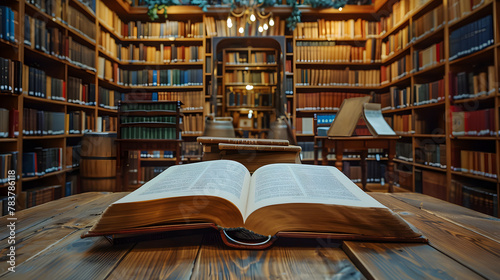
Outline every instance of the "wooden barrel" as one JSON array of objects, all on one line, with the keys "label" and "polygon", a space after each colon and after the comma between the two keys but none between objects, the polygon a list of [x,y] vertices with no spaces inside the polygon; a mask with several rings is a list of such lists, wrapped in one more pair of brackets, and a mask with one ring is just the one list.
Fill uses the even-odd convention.
[{"label": "wooden barrel", "polygon": [[96,191],[116,191],[116,158],[117,150],[115,142],[117,136],[116,133],[87,133],[82,137],[81,152],[81,157],[80,172],[83,192]]}]

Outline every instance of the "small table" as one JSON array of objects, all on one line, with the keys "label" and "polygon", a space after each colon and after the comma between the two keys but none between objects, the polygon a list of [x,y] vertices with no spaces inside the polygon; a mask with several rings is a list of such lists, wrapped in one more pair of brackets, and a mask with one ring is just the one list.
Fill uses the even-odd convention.
[{"label": "small table", "polygon": [[327,157],[330,149],[334,147],[336,156],[335,167],[342,171],[343,163],[343,154],[345,149],[353,150],[360,153],[361,159],[360,164],[362,172],[362,186],[364,191],[366,191],[367,178],[366,169],[366,158],[368,153],[368,149],[376,148],[379,149],[384,149],[388,151],[387,175],[388,181],[388,188],[389,192],[394,192],[393,181],[393,174],[394,166],[393,159],[395,155],[395,150],[396,142],[399,138],[399,136],[381,136],[377,137],[371,136],[336,137],[322,136],[315,136],[314,163],[318,165],[318,142],[322,141],[322,164],[327,166],[328,162]]}]

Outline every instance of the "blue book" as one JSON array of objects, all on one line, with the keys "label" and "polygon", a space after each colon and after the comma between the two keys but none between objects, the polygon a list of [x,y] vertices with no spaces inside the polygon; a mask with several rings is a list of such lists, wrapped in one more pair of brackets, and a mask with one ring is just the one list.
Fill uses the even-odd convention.
[{"label": "blue book", "polygon": [[172,86],[172,71],[173,70],[169,69],[167,71],[167,77],[166,75],[167,80],[166,82],[166,86]]},{"label": "blue book", "polygon": [[72,183],[70,182],[66,182],[65,185],[65,196],[69,196],[72,195]]},{"label": "blue book", "polygon": [[4,33],[5,34],[6,33],[4,29],[5,27],[5,22],[4,24],[5,19],[5,15],[4,17],[5,11],[4,12],[5,7],[4,6],[0,6],[0,39],[4,39],[5,37]]},{"label": "blue book", "polygon": [[3,29],[5,30],[4,35],[5,35],[4,39],[6,40],[10,40],[10,17],[11,15],[8,7],[2,7],[3,9],[4,21],[4,25]]},{"label": "blue book", "polygon": [[158,75],[157,70],[153,70],[152,85],[153,86],[157,86],[158,84]]},{"label": "blue book", "polygon": [[158,92],[153,92],[152,95],[152,101],[158,101]]},{"label": "blue book", "polygon": [[9,8],[8,11],[9,9],[10,21],[9,19],[10,36],[10,41],[15,42],[15,29],[14,22],[15,18],[14,12],[13,10]]}]

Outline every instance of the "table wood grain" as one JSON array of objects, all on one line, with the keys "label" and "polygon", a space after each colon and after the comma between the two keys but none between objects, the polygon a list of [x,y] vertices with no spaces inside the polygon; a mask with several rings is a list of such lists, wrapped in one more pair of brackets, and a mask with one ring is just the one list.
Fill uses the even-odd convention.
[{"label": "table wood grain", "polygon": [[0,278],[4,279],[485,279],[500,279],[500,256],[499,219],[423,195],[412,193],[369,193],[376,199],[393,210],[419,229],[429,240],[429,244],[424,244],[341,241],[324,239],[279,239],[271,248],[264,250],[242,250],[230,248],[224,245],[216,231],[209,229],[190,231],[169,232],[160,239],[113,245],[104,238],[79,238],[97,221],[104,208],[128,193],[83,193],[17,212],[16,249],[16,272],[9,272],[6,254],[8,250],[6,219],[1,220],[0,241],[2,245],[0,268]]}]

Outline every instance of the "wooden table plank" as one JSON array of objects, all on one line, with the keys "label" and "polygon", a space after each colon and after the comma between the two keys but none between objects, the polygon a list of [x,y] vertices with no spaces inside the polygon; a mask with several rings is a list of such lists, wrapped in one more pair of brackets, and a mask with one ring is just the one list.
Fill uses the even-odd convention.
[{"label": "wooden table plank", "polygon": [[198,233],[183,231],[177,232],[170,232],[166,238],[159,240],[144,241],[137,244],[123,259],[119,264],[106,279],[120,279],[190,279],[201,244],[203,237],[203,232],[197,231]]},{"label": "wooden table plank", "polygon": [[[27,229],[60,215],[86,204],[102,196],[106,196],[106,193],[94,192],[90,192],[66,197],[16,212],[14,217],[17,218],[16,227],[16,233],[18,234]],[[3,240],[9,236],[8,231],[4,230],[9,221],[3,218],[0,222],[0,240]]]},{"label": "wooden table plank", "polygon": [[371,195],[377,200],[399,214],[404,219],[419,229],[429,240],[429,244],[433,247],[464,265],[484,277],[490,279],[500,279],[500,243],[489,238],[464,228],[427,212],[419,209],[397,199],[390,194],[371,193]]},{"label": "wooden table plank", "polygon": [[343,248],[357,266],[365,275],[369,279],[384,279],[388,280],[411,279],[484,279],[484,278],[428,245],[424,244],[375,243],[354,242],[348,241],[343,244]]},{"label": "wooden table plank", "polygon": [[74,280],[103,279],[108,275],[128,251],[132,248],[133,244],[113,245],[103,238],[91,238],[81,239],[81,234],[87,229],[82,229],[72,233],[61,241],[40,254],[16,267],[15,272],[8,272],[0,276],[4,279],[70,279]]},{"label": "wooden table plank", "polygon": [[500,219],[448,202],[429,196],[417,193],[403,193],[399,194],[394,194],[394,197],[411,205],[450,221],[476,232],[489,237],[500,242]]},{"label": "wooden table plank", "polygon": [[[101,212],[111,203],[126,195],[125,193],[109,193],[105,194],[98,194],[95,199],[88,199],[85,204],[81,205],[78,202],[78,207],[74,207],[62,213],[56,211],[57,215],[53,215],[49,203],[38,206],[38,212],[45,213],[48,218],[44,218],[40,216],[41,222],[37,223],[31,223],[31,225],[24,230],[16,234],[15,238],[16,258],[17,266],[22,266],[23,262],[34,256],[40,252],[53,246],[69,235],[84,228],[86,230],[96,222]],[[1,249],[0,254],[5,257],[8,252],[10,246],[6,238],[0,242]],[[6,271],[10,265],[5,261],[0,263],[0,274]],[[23,219],[19,218],[19,223],[23,223]],[[8,228],[4,227],[2,233]],[[74,201],[68,204],[74,205]],[[38,216],[37,212],[32,214]],[[25,217],[24,212],[21,216]],[[83,196],[88,198],[88,195]]]},{"label": "wooden table plank", "polygon": [[205,235],[205,239],[200,250],[192,279],[311,279],[365,279],[352,263],[347,256],[339,247],[339,243],[318,242],[314,240],[303,240],[296,242],[279,240],[268,250],[237,250],[230,248],[223,244],[218,235],[214,233]]}]

